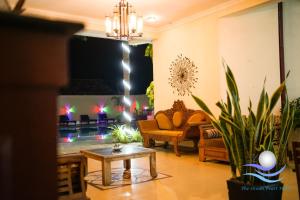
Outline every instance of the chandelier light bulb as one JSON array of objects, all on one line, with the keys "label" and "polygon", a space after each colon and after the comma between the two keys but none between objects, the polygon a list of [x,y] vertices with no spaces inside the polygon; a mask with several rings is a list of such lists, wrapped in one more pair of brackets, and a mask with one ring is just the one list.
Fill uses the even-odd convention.
[{"label": "chandelier light bulb", "polygon": [[135,33],[137,28],[137,18],[135,13],[131,13],[129,19],[129,29],[130,33]]},{"label": "chandelier light bulb", "polygon": [[120,24],[119,17],[117,13],[114,13],[113,21],[112,25],[114,33],[117,34],[119,33],[120,28]]},{"label": "chandelier light bulb", "polygon": [[106,17],[105,22],[106,34],[111,34],[112,30],[112,21],[110,17]]},{"label": "chandelier light bulb", "polygon": [[138,17],[137,24],[137,32],[141,37],[143,33],[143,17],[139,16],[141,17]]}]

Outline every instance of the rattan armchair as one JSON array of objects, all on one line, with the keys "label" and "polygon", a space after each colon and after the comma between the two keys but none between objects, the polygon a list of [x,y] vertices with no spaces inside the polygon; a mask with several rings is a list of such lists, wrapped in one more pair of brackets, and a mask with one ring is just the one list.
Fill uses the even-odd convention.
[{"label": "rattan armchair", "polygon": [[218,132],[211,124],[212,123],[209,123],[205,124],[199,125],[200,134],[199,149],[199,160],[202,161],[206,161],[207,158],[213,159],[215,160],[228,161],[228,154],[222,137]]}]

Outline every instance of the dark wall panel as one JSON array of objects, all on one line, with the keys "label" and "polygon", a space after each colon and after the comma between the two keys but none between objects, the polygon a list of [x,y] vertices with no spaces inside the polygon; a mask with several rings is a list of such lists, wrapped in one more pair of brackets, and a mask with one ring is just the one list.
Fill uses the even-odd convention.
[{"label": "dark wall panel", "polygon": [[[69,86],[61,90],[61,94],[66,95],[110,95],[123,94],[124,89],[122,84],[123,72],[121,63],[122,57],[121,41],[99,38],[79,36],[74,36],[70,41],[69,45],[70,47],[69,60],[70,66],[70,82]],[[140,45],[138,46],[131,46],[131,52],[130,59],[132,70],[131,78],[132,88],[131,94],[144,94],[147,87],[153,78],[153,72],[152,62],[150,58],[144,56],[144,52],[147,45]]]}]

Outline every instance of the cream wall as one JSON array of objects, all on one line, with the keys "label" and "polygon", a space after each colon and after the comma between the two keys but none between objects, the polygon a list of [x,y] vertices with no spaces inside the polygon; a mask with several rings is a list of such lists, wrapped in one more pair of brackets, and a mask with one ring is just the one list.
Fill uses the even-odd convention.
[{"label": "cream wall", "polygon": [[264,3],[269,1],[236,1],[237,3],[230,5],[226,7],[208,11],[202,15],[198,15],[198,19],[193,18],[188,22],[178,24],[167,29],[159,33],[157,39],[153,41],[154,53],[154,74],[155,94],[155,111],[168,108],[172,105],[173,101],[179,99],[183,100],[188,108],[198,109],[199,108],[194,101],[191,96],[186,96],[182,97],[172,92],[172,89],[168,82],[169,74],[169,67],[172,61],[176,58],[179,53],[190,58],[198,67],[199,71],[198,75],[199,81],[196,86],[192,91],[193,94],[203,99],[211,108],[214,113],[219,113],[215,103],[222,97],[221,88],[225,84],[220,82],[222,68],[220,67],[221,59],[219,45],[219,19],[224,16]]},{"label": "cream wall", "polygon": [[199,108],[194,102],[191,96],[178,96],[177,93],[173,93],[173,90],[168,82],[169,74],[169,67],[172,61],[177,58],[177,55],[182,54],[192,60],[198,68],[198,72],[197,76],[199,80],[195,86],[196,88],[192,90],[192,93],[202,98],[211,105],[219,98],[219,73],[218,64],[219,64],[217,40],[217,28],[215,18],[211,17],[202,20],[198,20],[194,22],[178,28],[163,32],[158,39],[154,41],[154,73],[155,95],[155,111],[168,108],[172,106],[173,101],[178,99],[183,100],[188,108]]},{"label": "cream wall", "polygon": [[286,72],[291,71],[290,76],[287,81],[287,87],[290,100],[300,97],[300,40],[300,0],[285,0],[283,9],[284,13],[284,25],[285,58]]},{"label": "cream wall", "polygon": [[[279,49],[277,10],[277,4],[270,4],[261,6],[237,13],[220,19],[219,24],[219,41],[220,55],[231,68],[235,76],[239,89],[241,99],[240,102],[243,113],[248,113],[249,99],[253,100],[253,108],[256,112],[257,105],[263,85],[264,80],[266,77],[266,89],[271,96],[280,84]],[[221,71],[221,93],[223,98],[226,99],[226,82],[223,68]],[[278,103],[276,111],[280,111],[280,103]]]}]

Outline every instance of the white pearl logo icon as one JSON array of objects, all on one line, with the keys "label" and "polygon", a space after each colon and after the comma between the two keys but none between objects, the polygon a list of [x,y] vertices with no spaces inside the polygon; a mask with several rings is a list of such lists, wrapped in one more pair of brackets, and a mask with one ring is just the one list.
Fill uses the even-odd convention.
[{"label": "white pearl logo icon", "polygon": [[259,156],[259,164],[264,167],[267,168],[273,168],[276,164],[276,158],[274,154],[272,153],[274,152],[268,151],[263,151]]}]

